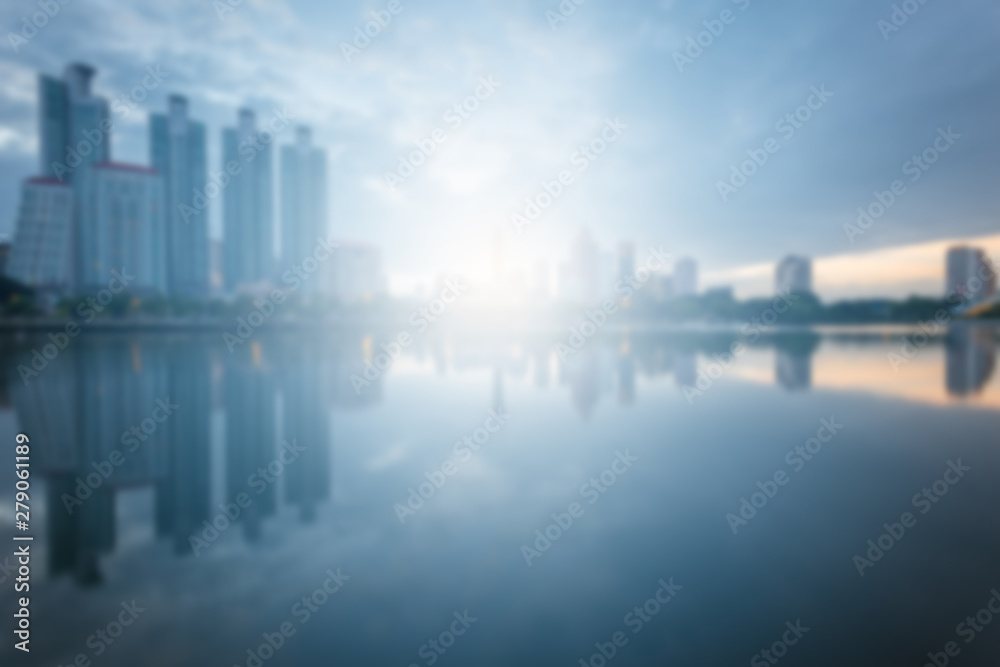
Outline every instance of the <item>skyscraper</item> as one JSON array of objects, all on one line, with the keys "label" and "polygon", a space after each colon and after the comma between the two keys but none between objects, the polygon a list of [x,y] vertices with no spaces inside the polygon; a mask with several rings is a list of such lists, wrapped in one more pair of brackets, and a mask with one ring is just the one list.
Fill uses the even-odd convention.
[{"label": "skyscraper", "polygon": [[223,130],[223,167],[228,172],[234,172],[229,167],[235,164],[240,168],[224,190],[224,277],[225,289],[230,292],[238,291],[241,287],[264,283],[272,278],[273,266],[272,166],[271,143],[274,135],[268,134],[267,141],[262,140],[262,132],[257,130],[254,112],[243,108],[239,113],[237,127]]},{"label": "skyscraper", "polygon": [[674,266],[673,285],[673,291],[676,296],[692,296],[697,294],[697,263],[693,258],[685,257],[678,260]]},{"label": "skyscraper", "polygon": [[[282,253],[281,270],[286,270],[312,256],[319,237],[325,239],[327,235],[326,202],[326,156],[324,150],[311,146],[311,131],[305,127],[298,127],[295,144],[283,147],[281,151],[280,180],[280,198]],[[322,291],[328,284],[326,266],[320,265],[317,275],[302,284],[302,291],[307,294]]]},{"label": "skyscraper", "polygon": [[106,287],[114,270],[134,276],[127,285],[128,292],[161,293],[165,292],[163,183],[158,173],[150,168],[136,165],[113,163],[98,163],[80,173],[76,181],[78,191],[83,194],[78,207],[80,264],[78,289],[89,291]]},{"label": "skyscraper", "polygon": [[40,177],[26,179],[22,189],[21,202],[16,221],[16,230],[10,259],[6,272],[8,276],[38,291],[43,300],[49,306],[53,305],[57,297],[67,292],[72,277],[70,266],[70,239],[73,211],[73,197],[71,188],[55,179]]},{"label": "skyscraper", "polygon": [[41,176],[72,184],[74,208],[70,213],[69,235],[66,242],[71,250],[66,262],[70,267],[70,277],[65,291],[78,291],[81,285],[83,268],[91,259],[84,255],[80,238],[79,203],[87,200],[79,186],[82,176],[93,164],[107,162],[110,158],[111,129],[112,125],[107,101],[91,93],[91,80],[96,72],[89,64],[73,63],[65,68],[63,81],[43,74],[39,78],[39,116]]},{"label": "skyscraper", "polygon": [[204,124],[189,119],[187,98],[177,95],[170,95],[167,114],[151,114],[150,119],[150,133],[152,164],[163,180],[164,204],[164,243],[166,290],[172,296],[193,299],[206,298],[209,288],[208,209],[194,207],[195,192],[204,193],[206,184],[206,137]]},{"label": "skyscraper", "polygon": [[91,81],[97,70],[87,65],[76,63],[66,66],[63,81],[42,74],[39,79],[40,113],[39,121],[41,153],[41,175],[72,182],[74,174],[88,165],[98,162],[107,162],[110,158],[110,138],[111,122],[107,100],[91,94]]},{"label": "skyscraper", "polygon": [[946,295],[958,295],[970,302],[975,303],[989,298],[995,294],[997,281],[996,274],[983,249],[964,246],[957,246],[949,249],[946,258],[946,283],[945,287]]},{"label": "skyscraper", "polygon": [[777,293],[794,293],[803,294],[812,292],[812,270],[810,258],[788,255],[777,264],[775,276],[775,288]]}]

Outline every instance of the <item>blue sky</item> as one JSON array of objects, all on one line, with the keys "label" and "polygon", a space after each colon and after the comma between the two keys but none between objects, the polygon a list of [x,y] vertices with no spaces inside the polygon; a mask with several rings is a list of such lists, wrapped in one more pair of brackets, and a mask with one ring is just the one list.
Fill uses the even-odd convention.
[{"label": "blue sky", "polygon": [[[399,0],[402,10],[348,63],[339,47],[389,1],[340,3],[246,0],[221,17],[211,0],[137,3],[72,0],[15,54],[7,37],[0,47],[0,232],[11,233],[19,181],[37,171],[36,72],[60,73],[68,61],[83,60],[99,69],[95,90],[111,99],[125,94],[156,64],[170,75],[115,128],[114,159],[148,163],[147,113],[164,109],[167,93],[188,94],[194,116],[209,124],[211,168],[218,169],[221,128],[233,123],[238,106],[254,107],[262,119],[287,104],[329,152],[330,228],[339,236],[379,244],[395,280],[449,270],[481,274],[499,236],[511,265],[532,266],[537,258],[560,259],[579,230],[587,226],[609,250],[619,239],[695,256],[707,272],[730,277],[791,252],[826,257],[1000,232],[1000,128],[1000,4],[973,0],[928,0],[886,39],[878,21],[892,19],[893,1],[823,0],[812,2],[614,2],[587,0],[553,29],[545,12],[558,10],[559,2],[444,2]],[[901,175],[904,163],[933,144],[939,128],[951,128],[961,138],[863,235],[850,244],[842,227]],[[564,169],[574,170],[574,181],[522,235],[515,234],[510,217]],[[445,129],[447,140],[393,192],[383,176],[437,128]],[[716,184],[772,136],[781,148],[725,202]],[[572,164],[572,155],[617,117],[628,127],[582,174]],[[806,101],[813,86],[823,86],[834,95],[787,139],[774,125]],[[455,129],[445,122],[444,114],[490,75],[501,85]],[[730,23],[680,72],[674,55],[725,10]],[[5,35],[39,7],[33,2],[7,0],[0,9],[0,25]],[[219,210],[213,210],[212,229],[220,233]],[[897,289],[922,290],[916,282]]]}]

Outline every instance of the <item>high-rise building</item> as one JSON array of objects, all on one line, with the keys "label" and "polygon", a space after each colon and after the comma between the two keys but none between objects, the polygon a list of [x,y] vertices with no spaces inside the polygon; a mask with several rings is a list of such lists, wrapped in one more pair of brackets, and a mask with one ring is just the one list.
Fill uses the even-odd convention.
[{"label": "high-rise building", "polygon": [[789,255],[782,259],[777,265],[775,275],[775,289],[777,293],[794,293],[803,294],[812,292],[812,272],[811,259],[804,257]]},{"label": "high-rise building", "polygon": [[996,292],[997,277],[994,269],[988,260],[983,249],[964,246],[957,246],[949,249],[946,258],[946,282],[945,287],[946,295],[958,295],[970,302],[974,303],[992,297]]},{"label": "high-rise building", "polygon": [[698,294],[698,272],[697,263],[693,258],[685,257],[678,260],[675,264],[672,285],[674,296],[692,296]]},{"label": "high-rise building", "polygon": [[16,230],[10,259],[6,271],[8,276],[36,290],[45,302],[51,306],[57,296],[67,293],[71,280],[70,243],[71,227],[73,219],[73,196],[71,187],[54,179],[41,177],[27,179],[22,187],[21,202],[16,221]]},{"label": "high-rise building", "polygon": [[80,195],[78,210],[80,263],[78,288],[87,291],[104,288],[113,276],[112,269],[135,277],[128,282],[127,290],[136,293],[164,293],[166,286],[164,259],[164,200],[162,179],[155,170],[143,166],[113,163],[99,163],[80,173],[76,187]]},{"label": "high-rise building", "polygon": [[[283,147],[281,151],[280,180],[280,197],[282,256],[281,269],[286,270],[312,256],[317,244],[317,239],[325,239],[327,235],[326,202],[326,152],[312,145],[310,129],[301,126],[297,131],[295,144]],[[318,274],[302,284],[302,292],[307,293],[322,291],[329,283],[327,264],[319,267]]]},{"label": "high-rise building", "polygon": [[94,96],[91,91],[91,80],[97,71],[88,65],[75,63],[66,66],[63,81],[43,74],[39,79],[39,121],[41,156],[41,175],[73,182],[73,176],[88,165],[98,162],[105,162],[110,159],[111,125],[108,103],[104,98]]},{"label": "high-rise building", "polygon": [[194,205],[195,192],[204,193],[206,185],[206,137],[204,124],[189,119],[187,99],[178,95],[170,95],[167,114],[151,114],[150,119],[150,132],[152,167],[162,176],[164,195],[164,249],[167,293],[172,296],[193,299],[206,298],[209,289],[208,209],[204,205],[200,209]]},{"label": "high-rise building", "polygon": [[340,302],[349,303],[368,301],[385,292],[385,278],[382,271],[381,255],[378,249],[369,245],[352,243],[341,243],[334,251],[330,261],[332,265],[332,293]]},{"label": "high-rise building", "polygon": [[78,62],[67,66],[62,80],[45,75],[39,76],[39,116],[41,176],[72,185],[74,206],[70,214],[68,245],[71,250],[66,260],[70,276],[65,288],[66,292],[79,291],[83,268],[92,258],[86,257],[80,240],[79,202],[85,201],[78,186],[84,175],[94,164],[108,162],[110,158],[111,130],[112,125],[107,101],[91,93],[91,80],[96,72],[92,67]]},{"label": "high-rise building", "polygon": [[266,283],[272,278],[274,270],[272,196],[272,159],[271,142],[274,136],[269,134],[267,142],[262,140],[262,132],[257,130],[255,116],[251,110],[243,109],[239,111],[237,127],[223,130],[223,168],[229,173],[228,167],[235,163],[239,169],[224,190],[224,265],[223,270],[225,290],[235,292],[244,287]]}]

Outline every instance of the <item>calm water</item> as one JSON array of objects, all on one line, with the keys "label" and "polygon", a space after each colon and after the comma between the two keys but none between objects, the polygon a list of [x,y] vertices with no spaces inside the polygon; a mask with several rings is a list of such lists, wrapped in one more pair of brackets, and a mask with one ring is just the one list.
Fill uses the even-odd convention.
[{"label": "calm water", "polygon": [[[767,649],[787,665],[922,665],[953,640],[961,650],[951,665],[995,665],[1000,649],[1000,619],[959,635],[956,625],[985,608],[1000,580],[1000,380],[994,372],[996,332],[967,326],[931,342],[900,364],[900,332],[836,330],[784,335],[757,342],[725,369],[710,366],[731,340],[727,334],[608,333],[562,363],[553,347],[560,337],[443,334],[421,340],[372,383],[355,391],[351,379],[393,334],[266,335],[263,331],[231,355],[217,335],[89,335],[76,340],[38,375],[23,383],[17,369],[45,339],[3,339],[6,386],[0,436],[11,459],[14,435],[21,430],[32,438],[32,665],[68,665],[82,654],[95,665],[581,665],[771,665],[758,652]],[[12,474],[0,474],[0,522],[5,536],[14,533]],[[886,525],[904,532],[877,561],[858,565]],[[111,475],[76,503],[77,486],[102,465]],[[0,608],[14,608],[13,576],[0,570]],[[95,632],[117,633],[120,615],[132,623],[107,644]],[[255,657],[267,632],[280,647]],[[14,655],[8,629],[0,661]],[[240,512],[230,525],[219,507]],[[892,527],[910,511],[910,528]]]}]

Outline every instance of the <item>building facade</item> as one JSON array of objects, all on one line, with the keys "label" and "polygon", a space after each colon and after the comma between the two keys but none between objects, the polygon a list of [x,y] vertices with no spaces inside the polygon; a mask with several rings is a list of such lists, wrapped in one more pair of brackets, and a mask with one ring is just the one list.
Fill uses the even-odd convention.
[{"label": "building facade", "polygon": [[173,95],[169,98],[167,114],[151,114],[150,119],[150,138],[152,166],[163,178],[164,216],[164,244],[166,283],[166,291],[172,298],[201,299],[207,297],[209,292],[209,261],[208,212],[207,202],[198,201],[201,206],[196,206],[196,197],[204,197],[206,186],[206,136],[204,124],[189,120],[187,99],[178,95]]},{"label": "building facade", "polygon": [[231,180],[224,190],[224,247],[223,270],[225,290],[232,293],[244,288],[269,282],[273,278],[274,262],[272,171],[272,155],[271,142],[274,136],[269,133],[267,142],[262,141],[262,133],[257,130],[255,115],[251,110],[244,109],[239,111],[238,126],[223,130],[223,170],[231,174]]},{"label": "building facade", "polygon": [[16,221],[16,230],[6,275],[49,297],[54,298],[66,293],[72,280],[70,246],[73,217],[73,192],[71,188],[55,179],[43,177],[36,177],[27,179],[22,188],[20,206]]},{"label": "building facade", "polygon": [[777,264],[775,276],[775,289],[778,294],[792,293],[803,294],[812,292],[812,267],[810,258],[788,255]]},{"label": "building facade", "polygon": [[82,262],[79,268],[79,289],[89,292],[106,287],[115,270],[135,277],[126,285],[129,292],[140,294],[166,293],[166,276],[164,257],[164,199],[162,179],[155,170],[143,166],[113,163],[98,163],[81,173],[75,188],[79,194],[79,249]]},{"label": "building facade", "polygon": [[[282,253],[281,270],[286,270],[312,256],[317,244],[317,239],[325,239],[327,235],[326,182],[326,152],[312,145],[309,128],[300,127],[297,131],[295,144],[283,147],[281,151],[280,180],[280,198]],[[302,293],[314,293],[323,290],[329,283],[327,266],[320,264],[317,275],[302,284]]]},{"label": "building facade", "polygon": [[983,249],[964,246],[949,248],[946,258],[946,281],[945,288],[946,296],[957,295],[973,303],[990,298],[996,293],[996,274]]}]

